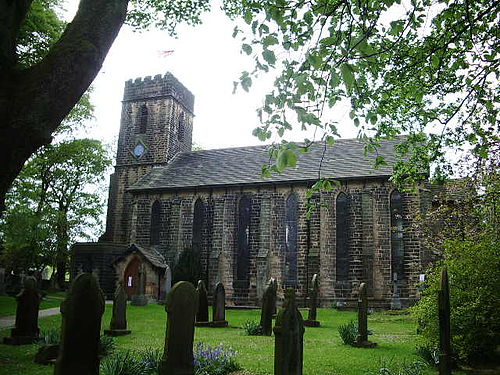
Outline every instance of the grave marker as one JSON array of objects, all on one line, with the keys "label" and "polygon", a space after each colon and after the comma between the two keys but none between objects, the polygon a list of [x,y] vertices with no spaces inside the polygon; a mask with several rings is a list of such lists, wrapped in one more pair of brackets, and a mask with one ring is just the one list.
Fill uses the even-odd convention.
[{"label": "grave marker", "polygon": [[17,303],[16,312],[15,328],[11,329],[11,337],[4,337],[3,344],[14,345],[21,345],[32,344],[37,339],[39,334],[38,321],[38,316],[40,301],[40,296],[36,288],[36,279],[30,276],[23,279],[23,288],[20,293],[16,296]]},{"label": "grave marker", "polygon": [[210,326],[209,317],[209,313],[208,302],[207,291],[204,284],[203,280],[199,280],[197,288],[198,296],[198,310],[196,316],[196,321],[195,326]]},{"label": "grave marker", "polygon": [[268,336],[272,336],[272,321],[274,313],[276,306],[276,286],[275,279],[271,278],[268,283],[263,295],[262,304],[260,324],[262,330],[262,334]]},{"label": "grave marker", "polygon": [[215,327],[227,327],[228,323],[225,319],[225,289],[222,283],[218,282],[215,287],[213,299],[213,312],[212,321],[210,326]]},{"label": "grave marker", "polygon": [[308,319],[304,321],[304,325],[310,327],[319,327],[320,323],[317,319],[318,296],[319,292],[319,286],[318,275],[314,273],[312,280],[312,289],[309,301],[309,306]]},{"label": "grave marker", "polygon": [[279,311],[274,329],[275,339],[274,370],[274,375],[302,375],[303,367],[303,339],[304,329],[302,317],[296,305],[295,296],[295,290],[290,288],[285,291],[285,299],[283,309]]},{"label": "grave marker", "polygon": [[368,324],[367,320],[368,314],[368,303],[367,292],[365,283],[361,283],[359,290],[358,301],[358,335],[356,341],[355,346],[365,348],[373,348],[378,344],[368,341]]},{"label": "grave marker", "polygon": [[451,341],[450,308],[448,275],[446,267],[444,267],[441,274],[441,280],[440,289],[438,293],[439,326],[440,339],[439,366],[439,375],[451,375],[452,360]]},{"label": "grave marker", "polygon": [[160,375],[194,375],[193,354],[194,326],[198,302],[197,292],[192,284],[186,281],[182,281],[175,284],[171,291],[167,296],[165,309],[167,313],[167,323],[164,352],[160,367]]},{"label": "grave marker", "polygon": [[132,331],[127,329],[127,321],[126,317],[127,303],[127,296],[124,289],[122,282],[120,282],[115,292],[114,296],[113,305],[112,316],[110,324],[110,329],[104,331],[104,335],[115,336],[120,336],[130,334]]},{"label": "grave marker", "polygon": [[94,275],[90,273],[81,273],[74,281],[69,291],[65,300],[61,305],[62,321],[62,330],[60,348],[54,371],[54,375],[99,375],[99,348],[101,321],[102,315],[104,311],[104,299],[103,294]]}]

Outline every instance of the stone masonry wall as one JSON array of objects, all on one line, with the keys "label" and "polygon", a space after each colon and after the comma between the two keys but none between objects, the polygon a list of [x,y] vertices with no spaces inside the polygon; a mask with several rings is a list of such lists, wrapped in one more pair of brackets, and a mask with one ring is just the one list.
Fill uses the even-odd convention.
[{"label": "stone masonry wall", "polygon": [[[353,305],[357,297],[356,293],[360,283],[365,281],[369,286],[369,296],[377,307],[388,307],[392,296],[391,265],[390,216],[389,197],[394,188],[387,180],[346,181],[332,191],[313,198],[320,205],[306,218],[306,185],[296,185],[239,187],[219,189],[154,193],[138,193],[134,199],[131,221],[136,227],[132,241],[140,245],[149,245],[151,208],[154,201],[159,200],[162,208],[160,231],[160,244],[156,247],[165,257],[173,269],[182,250],[191,248],[194,204],[200,198],[204,204],[203,237],[201,253],[201,262],[209,293],[219,280],[225,284],[228,303],[240,305],[258,305],[267,280],[271,277],[277,278],[279,287],[278,295],[282,297],[285,275],[285,201],[292,192],[298,196],[299,212],[297,230],[298,247],[297,261],[298,267],[296,288],[298,300],[302,305],[306,303],[312,275],[318,272],[320,279],[320,299],[323,306],[330,306],[332,302],[342,302]],[[418,212],[420,199],[419,193],[403,193],[405,260],[405,281],[400,287],[403,304],[410,304],[416,297],[416,285],[422,266],[420,259],[421,250],[417,235],[412,228],[412,222]],[[335,200],[340,191],[348,195],[349,203],[349,227],[348,248],[350,260],[348,281],[336,281],[336,233]],[[248,271],[248,285],[235,284],[236,274],[239,200],[245,196],[251,200],[251,214],[249,234],[250,256]]]}]

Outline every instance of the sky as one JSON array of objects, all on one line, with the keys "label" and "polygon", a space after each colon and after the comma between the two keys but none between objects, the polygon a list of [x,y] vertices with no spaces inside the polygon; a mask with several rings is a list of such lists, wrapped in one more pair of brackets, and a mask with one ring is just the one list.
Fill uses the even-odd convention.
[{"label": "sky", "polygon": [[[218,1],[214,1],[211,12],[202,16],[203,24],[192,27],[181,25],[178,29],[178,39],[170,37],[165,31],[155,31],[135,32],[128,26],[123,27],[109,52],[101,70],[92,85],[93,89],[91,100],[95,107],[95,118],[87,128],[87,136],[99,139],[111,144],[116,143],[119,129],[124,82],[131,79],[170,72],[195,95],[193,142],[202,149],[256,145],[262,143],[252,135],[252,130],[259,125],[256,110],[262,103],[264,97],[272,88],[273,78],[272,74],[261,76],[259,80],[255,81],[249,93],[239,90],[233,95],[233,82],[237,80],[243,70],[252,70],[252,58],[240,53],[240,42],[231,37],[235,24],[230,21],[217,6]],[[78,0],[68,0],[66,4],[66,16],[69,21],[77,10]],[[304,134],[294,130],[286,139],[299,141],[306,137],[311,137],[311,132]],[[355,137],[356,129],[344,125],[340,130],[341,137]],[[340,118],[348,118],[347,109],[340,114]],[[171,50],[175,52],[165,57],[161,52]]]}]

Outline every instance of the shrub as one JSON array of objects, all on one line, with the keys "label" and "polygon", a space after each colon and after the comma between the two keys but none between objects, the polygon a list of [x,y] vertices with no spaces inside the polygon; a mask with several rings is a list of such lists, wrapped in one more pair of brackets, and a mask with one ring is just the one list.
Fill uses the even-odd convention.
[{"label": "shrub", "polygon": [[119,352],[107,358],[101,362],[101,368],[100,375],[147,375],[152,373],[147,371],[145,367],[143,362],[139,360],[133,352],[129,351]]},{"label": "shrub", "polygon": [[110,355],[116,348],[116,343],[114,337],[104,335],[100,337],[99,346],[99,354],[102,358],[103,357]]},{"label": "shrub", "polygon": [[52,328],[43,329],[40,331],[39,338],[37,342],[38,344],[43,345],[50,345],[59,344],[60,340],[60,332],[59,328],[51,327]]},{"label": "shrub", "polygon": [[255,321],[247,320],[243,325],[243,327],[247,335],[262,335],[262,327],[261,327],[259,322]]},{"label": "shrub", "polygon": [[351,320],[348,324],[340,325],[338,329],[341,338],[344,344],[353,346],[355,344],[357,336],[358,336],[358,328],[355,322]]},{"label": "shrub", "polygon": [[236,353],[230,349],[226,349],[221,345],[215,348],[208,346],[201,342],[198,342],[195,348],[194,357],[195,375],[226,375],[241,369],[240,365],[235,361],[234,357]]},{"label": "shrub", "polygon": [[420,328],[425,346],[433,348],[439,345],[439,326],[437,298],[439,288],[441,267],[444,263],[448,269],[450,288],[452,347],[456,360],[464,363],[473,365],[479,362],[495,359],[495,351],[500,342],[500,321],[497,316],[500,309],[500,289],[497,284],[500,279],[500,252],[494,234],[485,234],[476,237],[474,241],[468,241],[450,240],[445,242],[444,249],[445,260],[439,263],[428,272],[426,286],[423,296],[413,310],[418,320],[421,324]]}]

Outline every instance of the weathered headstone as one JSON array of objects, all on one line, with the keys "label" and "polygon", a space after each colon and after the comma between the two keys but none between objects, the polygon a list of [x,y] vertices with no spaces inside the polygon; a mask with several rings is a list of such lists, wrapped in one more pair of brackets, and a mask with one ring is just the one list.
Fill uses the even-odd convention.
[{"label": "weathered headstone", "polygon": [[285,292],[285,299],[283,309],[279,311],[274,329],[275,338],[274,371],[274,375],[302,375],[303,367],[303,341],[304,329],[302,317],[296,305],[294,289],[287,289]]},{"label": "weathered headstone", "polygon": [[194,328],[195,316],[197,311],[198,299],[197,293],[193,285],[190,282],[182,281],[175,284],[171,291],[167,296],[165,309],[168,314],[164,352],[160,367],[160,375],[194,375],[193,352]]},{"label": "weathered headstone", "polygon": [[113,305],[112,316],[110,324],[110,329],[104,331],[104,335],[115,336],[120,336],[130,334],[132,331],[127,329],[127,321],[126,317],[127,303],[127,296],[125,292],[124,288],[121,282],[120,282],[115,292],[114,297]]},{"label": "weathered headstone", "polygon": [[361,283],[359,290],[358,301],[358,335],[356,341],[355,346],[365,348],[373,348],[378,344],[368,341],[368,303],[367,292],[365,283]]},{"label": "weathered headstone", "polygon": [[170,268],[167,264],[164,275],[164,282],[165,292],[167,295],[170,291],[172,287],[172,273]]},{"label": "weathered headstone", "polygon": [[5,279],[5,268],[1,268],[0,266],[0,295],[4,295],[6,294]]},{"label": "weathered headstone", "polygon": [[197,288],[198,296],[198,310],[196,316],[196,321],[195,326],[210,326],[209,317],[209,311],[207,292],[205,285],[203,281],[199,279]]},{"label": "weathered headstone", "polygon": [[271,278],[268,283],[263,295],[261,312],[261,316],[260,325],[262,330],[262,334],[268,336],[272,336],[272,321],[274,313],[276,306],[276,286],[275,279]]},{"label": "weathered headstone", "polygon": [[95,277],[90,273],[82,273],[74,280],[65,300],[61,305],[62,321],[62,330],[60,348],[54,371],[55,375],[95,375],[99,374],[99,348],[101,321],[102,315],[105,307],[103,294]]},{"label": "weathered headstone", "polygon": [[228,323],[225,319],[225,289],[222,283],[218,282],[214,290],[213,301],[213,312],[212,321],[210,325],[212,327],[227,327]]},{"label": "weathered headstone", "polygon": [[145,278],[146,274],[144,265],[142,262],[141,264],[138,271],[136,295],[132,296],[131,303],[131,305],[136,306],[144,306],[148,304],[148,301],[146,296],[145,295]]},{"label": "weathered headstone", "polygon": [[445,266],[442,271],[441,276],[441,282],[440,289],[438,293],[439,330],[440,335],[439,358],[439,375],[450,375],[452,370],[451,330],[450,321],[450,313],[449,286],[447,270]]},{"label": "weathered headstone", "polygon": [[391,309],[401,309],[402,307],[398,285],[397,274],[395,273],[393,277],[393,291],[391,301]]},{"label": "weathered headstone", "polygon": [[312,280],[312,288],[309,301],[309,306],[308,319],[304,321],[304,325],[310,327],[319,327],[320,323],[317,319],[317,310],[318,304],[319,286],[318,275],[314,273]]},{"label": "weathered headstone", "polygon": [[4,337],[4,344],[13,345],[21,345],[32,344],[37,339],[39,334],[38,321],[38,316],[40,301],[40,296],[36,288],[36,282],[35,277],[24,277],[24,283],[23,288],[20,293],[16,296],[17,304],[15,326],[11,331],[11,337]]}]

